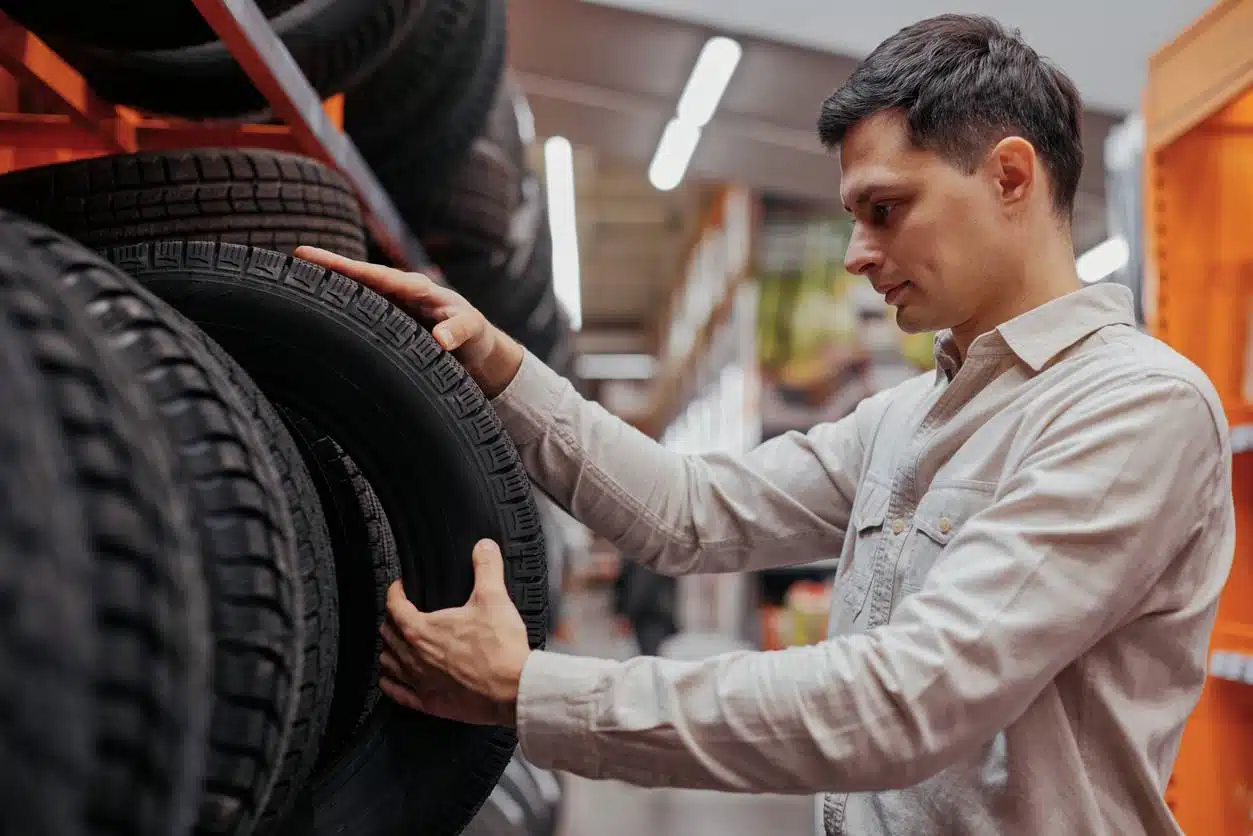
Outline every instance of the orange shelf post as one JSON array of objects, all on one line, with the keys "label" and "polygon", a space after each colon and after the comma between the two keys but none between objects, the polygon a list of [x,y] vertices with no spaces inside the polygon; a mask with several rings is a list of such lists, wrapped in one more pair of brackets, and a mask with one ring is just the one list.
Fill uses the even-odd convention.
[{"label": "orange shelf post", "polygon": [[[81,75],[35,35],[0,12],[0,172],[72,159],[144,150],[165,151],[194,147],[247,147],[300,152],[338,169],[358,194],[367,224],[375,239],[399,267],[432,269],[428,258],[351,140],[343,132],[344,97],[341,93],[322,102],[253,0],[193,0],[199,10],[268,102],[282,124],[240,124],[151,117],[104,101],[94,93]],[[33,92],[43,111],[25,113],[20,106],[22,89]]]},{"label": "orange shelf post", "polygon": [[1253,214],[1253,49],[1253,0],[1221,0],[1150,61],[1144,108],[1146,135],[1145,181],[1146,287],[1154,290],[1150,327],[1160,337],[1199,365],[1213,379],[1233,430],[1233,496],[1238,517],[1235,563],[1222,597],[1209,654],[1209,680],[1185,732],[1166,796],[1185,833],[1209,836],[1241,836],[1253,829],[1253,374],[1253,237],[1246,231]]}]

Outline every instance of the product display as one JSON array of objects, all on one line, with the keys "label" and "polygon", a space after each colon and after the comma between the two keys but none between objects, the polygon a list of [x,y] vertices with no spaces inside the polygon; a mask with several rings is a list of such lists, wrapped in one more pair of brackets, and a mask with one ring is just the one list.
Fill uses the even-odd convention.
[{"label": "product display", "polygon": [[210,594],[211,632],[215,647],[210,753],[198,833],[249,833],[269,798],[294,719],[293,704],[299,697],[304,636],[302,588],[297,580],[295,531],[271,454],[224,369],[206,350],[182,316],[119,271],[101,263],[94,269],[64,274],[63,289],[82,302],[118,354],[150,390],[184,470],[192,480],[191,524],[198,537]]},{"label": "product display", "polygon": [[192,485],[179,464],[155,401],[64,287],[88,276],[112,273],[95,255],[43,228],[0,213],[0,385],[5,404],[0,417],[0,581],[5,603],[2,631],[0,771],[2,831],[153,836],[187,832],[201,803],[206,768],[212,650],[209,639],[208,592],[200,569],[202,539],[193,535]]},{"label": "product display", "polygon": [[[48,3],[2,0],[17,37],[44,39],[26,55],[55,54],[23,76],[22,118],[46,126],[58,118],[57,72],[87,92],[76,126],[98,118],[117,138],[65,153],[0,157],[0,382],[8,407],[0,418],[0,591],[14,605],[0,625],[13,676],[0,678],[0,703],[9,733],[0,743],[0,776],[7,787],[0,828],[60,836],[319,836],[325,834],[460,833],[506,783],[523,799],[521,836],[553,832],[560,791],[553,777],[521,764],[513,729],[465,726],[403,709],[381,696],[379,657],[387,587],[398,578],[423,610],[457,606],[471,593],[471,547],[484,536],[502,544],[509,591],[537,648],[550,633],[548,550],[531,486],[515,450],[480,389],[419,323],[357,283],[290,256],[302,244],[361,259],[374,255],[379,216],[328,135],[321,155],[273,120],[272,95],[192,2],[133,2],[124,13],[75,0]],[[574,342],[553,298],[543,194],[526,165],[522,93],[503,70],[508,30],[504,0],[260,0],[257,6],[319,96],[346,95],[325,105],[328,119],[352,138],[417,240],[432,244],[436,269],[469,257],[494,266],[481,279],[528,345],[573,371]]]},{"label": "product display", "polygon": [[[269,104],[225,44],[191,18],[196,12],[186,0],[162,0],[140,3],[134,13],[144,17],[142,27],[128,15],[117,15],[115,5],[68,0],[27,4],[23,0],[12,13],[19,20],[24,20],[82,74],[95,91],[110,101],[161,114],[193,118],[230,118],[267,112]],[[264,0],[260,5],[270,24],[314,89],[325,98],[349,89],[384,61],[411,27],[412,19],[433,3],[416,0]],[[91,19],[111,17],[102,27],[81,25]],[[160,18],[171,20],[171,28],[160,29]]]},{"label": "product display", "polygon": [[96,248],[172,238],[250,244],[290,252],[301,244],[318,246],[355,259],[365,257],[365,238],[358,201],[341,175],[319,163],[301,155],[250,149],[193,149],[182,151],[111,156],[24,169],[0,176],[0,206],[27,216]]}]

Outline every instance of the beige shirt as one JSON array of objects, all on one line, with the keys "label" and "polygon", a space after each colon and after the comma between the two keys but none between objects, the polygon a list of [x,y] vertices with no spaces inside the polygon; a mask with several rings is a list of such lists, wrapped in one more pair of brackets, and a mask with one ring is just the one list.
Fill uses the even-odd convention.
[{"label": "beige shirt", "polygon": [[694,663],[643,657],[622,662],[535,652],[523,671],[517,714],[521,747],[534,763],[594,778],[745,792],[823,793],[826,833],[856,836],[956,834],[1171,834],[1180,832],[1162,798],[1182,730],[1205,678],[1208,640],[1235,546],[1228,427],[1216,393],[1203,373],[1168,347],[1134,328],[1130,292],[1118,285],[1095,285],[1053,301],[980,336],[960,363],[947,333],[937,337],[937,369],[866,400],[846,419],[773,439],[745,455],[679,455],[651,441],[576,392],[532,356],[496,403],[536,485],[627,554],[666,574],[742,571],[839,557],[829,638],[819,645],[768,652],[738,652]]}]

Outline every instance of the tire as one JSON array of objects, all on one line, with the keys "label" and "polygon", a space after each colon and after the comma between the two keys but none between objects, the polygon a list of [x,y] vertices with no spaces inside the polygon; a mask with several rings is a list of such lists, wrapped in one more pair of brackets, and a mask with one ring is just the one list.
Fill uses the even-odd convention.
[{"label": "tire", "polygon": [[[199,345],[193,327],[174,310],[116,270],[94,269],[67,274],[62,286],[83,301],[112,344],[147,385],[192,482],[192,528],[198,535],[209,589],[214,652],[214,688],[208,761],[196,834],[238,836],[251,832],[275,783],[291,726],[291,702],[297,699],[303,643],[302,590],[296,582],[295,536],[276,467],[252,426],[251,419],[221,366]],[[72,253],[78,248],[67,243],[63,248]]]},{"label": "tire", "polygon": [[[93,47],[69,38],[54,38],[49,43],[83,74],[90,86],[106,100],[158,113],[196,119],[245,117],[267,113],[270,105],[223,42],[214,33],[205,41],[176,48],[139,51]],[[270,24],[316,91],[324,98],[350,89],[380,65],[413,28],[427,0],[302,0],[270,18]]]},{"label": "tire", "polygon": [[365,234],[359,203],[347,182],[334,170],[305,156],[264,150],[196,149],[183,151],[115,155],[24,169],[0,176],[0,206],[21,213],[95,248],[174,238],[250,244],[288,252],[303,244],[318,246],[357,259],[366,255]]},{"label": "tire", "polygon": [[[397,46],[397,60],[381,69],[346,100],[345,131],[351,136],[410,228],[420,236],[431,223],[447,184],[469,152],[475,138],[481,133],[503,74],[507,35],[505,0],[472,0],[473,11],[464,43],[458,43],[459,64],[434,101],[419,109],[414,104],[415,98],[395,93],[424,74],[423,60],[410,61],[405,58],[426,56],[425,44],[409,55],[405,45]],[[366,106],[371,99],[383,102],[380,109]],[[387,119],[379,119],[380,112],[389,114]]]},{"label": "tire", "polygon": [[[459,246],[448,249],[432,247],[427,251],[437,259],[450,286],[477,307],[488,309],[496,316],[525,317],[526,311],[533,307],[543,286],[541,270],[546,268],[551,274],[551,238],[548,230],[546,210],[540,209],[535,230],[527,232],[530,246],[524,250],[517,244],[498,252],[469,251]],[[523,302],[518,299],[519,293],[528,300]],[[511,313],[518,308],[523,310],[522,314]],[[542,281],[533,281],[539,275]]]},{"label": "tire", "polygon": [[23,219],[0,214],[0,384],[6,408],[0,411],[0,582],[7,605],[0,609],[11,621],[0,634],[0,831],[7,833],[157,836],[184,832],[194,818],[202,787],[209,711],[207,597],[195,538],[191,534],[188,487],[148,392],[110,350],[83,311],[62,290],[94,275],[116,276],[116,270],[85,249]]},{"label": "tire", "polygon": [[[487,0],[426,0],[408,31],[384,61],[355,87],[345,103],[345,129],[354,136],[354,140],[372,147],[391,142],[407,128],[425,123],[438,125],[445,117],[444,111],[464,97],[478,64],[478,47],[484,34],[471,26],[480,16]],[[383,124],[378,118],[379,113],[388,113],[391,124]]]},{"label": "tire", "polygon": [[562,333],[569,326],[561,320],[552,280],[551,238],[544,213],[529,260],[518,276],[512,276],[509,263],[484,258],[448,265],[447,274],[450,284],[486,316],[488,320],[522,343],[542,360],[547,361],[553,352]]},{"label": "tire", "polygon": [[[4,12],[44,39],[60,37],[78,44],[123,50],[169,49],[203,43],[216,39],[216,34],[193,4],[184,0],[126,0],[122,2],[100,3],[84,0],[77,2],[48,2],[44,0],[5,0]],[[259,7],[268,19],[296,4],[300,0],[256,0]]]},{"label": "tire", "polygon": [[0,291],[0,390],[5,392],[7,410],[0,412],[0,599],[7,603],[0,611],[0,785],[0,831],[85,836],[88,832],[85,810],[95,770],[93,716],[96,710],[94,664],[99,654],[93,576],[96,568],[86,529],[85,511],[65,440],[61,436],[54,398],[8,308],[9,286]]},{"label": "tire", "polygon": [[[317,266],[266,250],[198,242],[168,242],[113,250],[110,257],[204,328],[249,371],[271,400],[306,417],[335,439],[359,466],[382,503],[398,546],[402,577],[416,604],[426,611],[465,603],[474,584],[470,554],[477,539],[490,536],[502,545],[510,594],[527,626],[532,647],[541,647],[548,631],[545,547],[530,482],[497,416],[463,368],[411,319],[364,286]],[[381,702],[351,747],[305,790],[307,819],[293,822],[292,832],[308,836],[345,832],[361,836],[417,831],[434,836],[458,833],[490,793],[517,743],[513,730],[450,722]]]},{"label": "tire", "polygon": [[524,199],[523,182],[527,172],[514,102],[517,88],[507,74],[499,84],[482,134],[472,143],[468,157],[460,164],[446,192],[432,211],[432,221],[421,237],[424,246],[447,247],[453,243],[461,249],[473,252],[491,253],[509,246],[513,219]]},{"label": "tire", "polygon": [[400,575],[399,560],[391,530],[379,501],[355,464],[344,453],[342,448],[305,418],[283,411],[298,446],[312,474],[327,517],[331,541],[338,567],[340,622],[339,665],[318,769],[332,763],[344,750],[376,706],[381,693],[378,686],[382,640],[379,630],[386,615],[385,600],[387,586]]},{"label": "tire", "polygon": [[[519,171],[527,170],[526,148],[533,140],[533,124],[523,128],[521,114],[529,112],[529,107],[522,89],[515,76],[506,70],[501,82],[497,100],[489,114],[488,121],[484,134],[501,148],[507,160]],[[530,136],[523,136],[526,129]]]},{"label": "tire", "polygon": [[256,836],[276,832],[290,813],[318,759],[335,688],[337,660],[339,655],[340,615],[335,559],[320,497],[297,444],[279,415],[244,369],[211,338],[197,330],[200,345],[223,369],[241,399],[251,421],[257,427],[279,472],[296,539],[298,569],[303,602],[304,648],[296,699],[290,700],[290,719],[286,721],[291,730],[274,786],[254,832]]},{"label": "tire", "polygon": [[432,219],[419,237],[423,245],[437,251],[454,246],[462,251],[491,253],[507,247],[513,215],[521,201],[520,184],[521,172],[506,159],[505,151],[489,140],[481,137],[473,141],[468,158],[462,162],[445,194],[431,211]]}]

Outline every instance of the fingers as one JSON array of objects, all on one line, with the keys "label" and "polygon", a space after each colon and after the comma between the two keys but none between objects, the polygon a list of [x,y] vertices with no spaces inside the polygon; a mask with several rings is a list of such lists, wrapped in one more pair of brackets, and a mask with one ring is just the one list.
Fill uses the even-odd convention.
[{"label": "fingers", "polygon": [[469,340],[482,332],[484,325],[481,314],[473,308],[464,307],[459,311],[455,312],[434,328],[432,334],[441,347],[446,351],[452,352],[459,348]]},{"label": "fingers", "polygon": [[508,594],[505,581],[503,559],[498,545],[490,539],[482,539],[476,545],[472,554],[475,582],[473,595],[482,600],[497,600],[502,597],[508,600]]},{"label": "fingers", "polygon": [[403,629],[405,624],[415,624],[421,621],[422,614],[411,601],[406,597],[401,580],[391,582],[388,588],[386,598],[386,607],[388,615]]},{"label": "fingers", "polygon": [[386,647],[385,653],[390,654],[391,659],[401,666],[401,670],[409,669],[416,674],[425,673],[425,666],[412,646],[399,635],[394,627],[385,621],[380,630]]},{"label": "fingers", "polygon": [[380,688],[388,697],[406,708],[419,711],[423,710],[423,704],[416,692],[400,682],[388,676],[382,676],[379,683]]},{"label": "fingers", "polygon": [[408,273],[385,266],[353,259],[316,247],[303,246],[296,249],[294,256],[330,269],[356,281],[389,298],[410,305],[427,306],[451,303],[459,298],[454,292],[437,284],[429,278],[416,273]]}]

